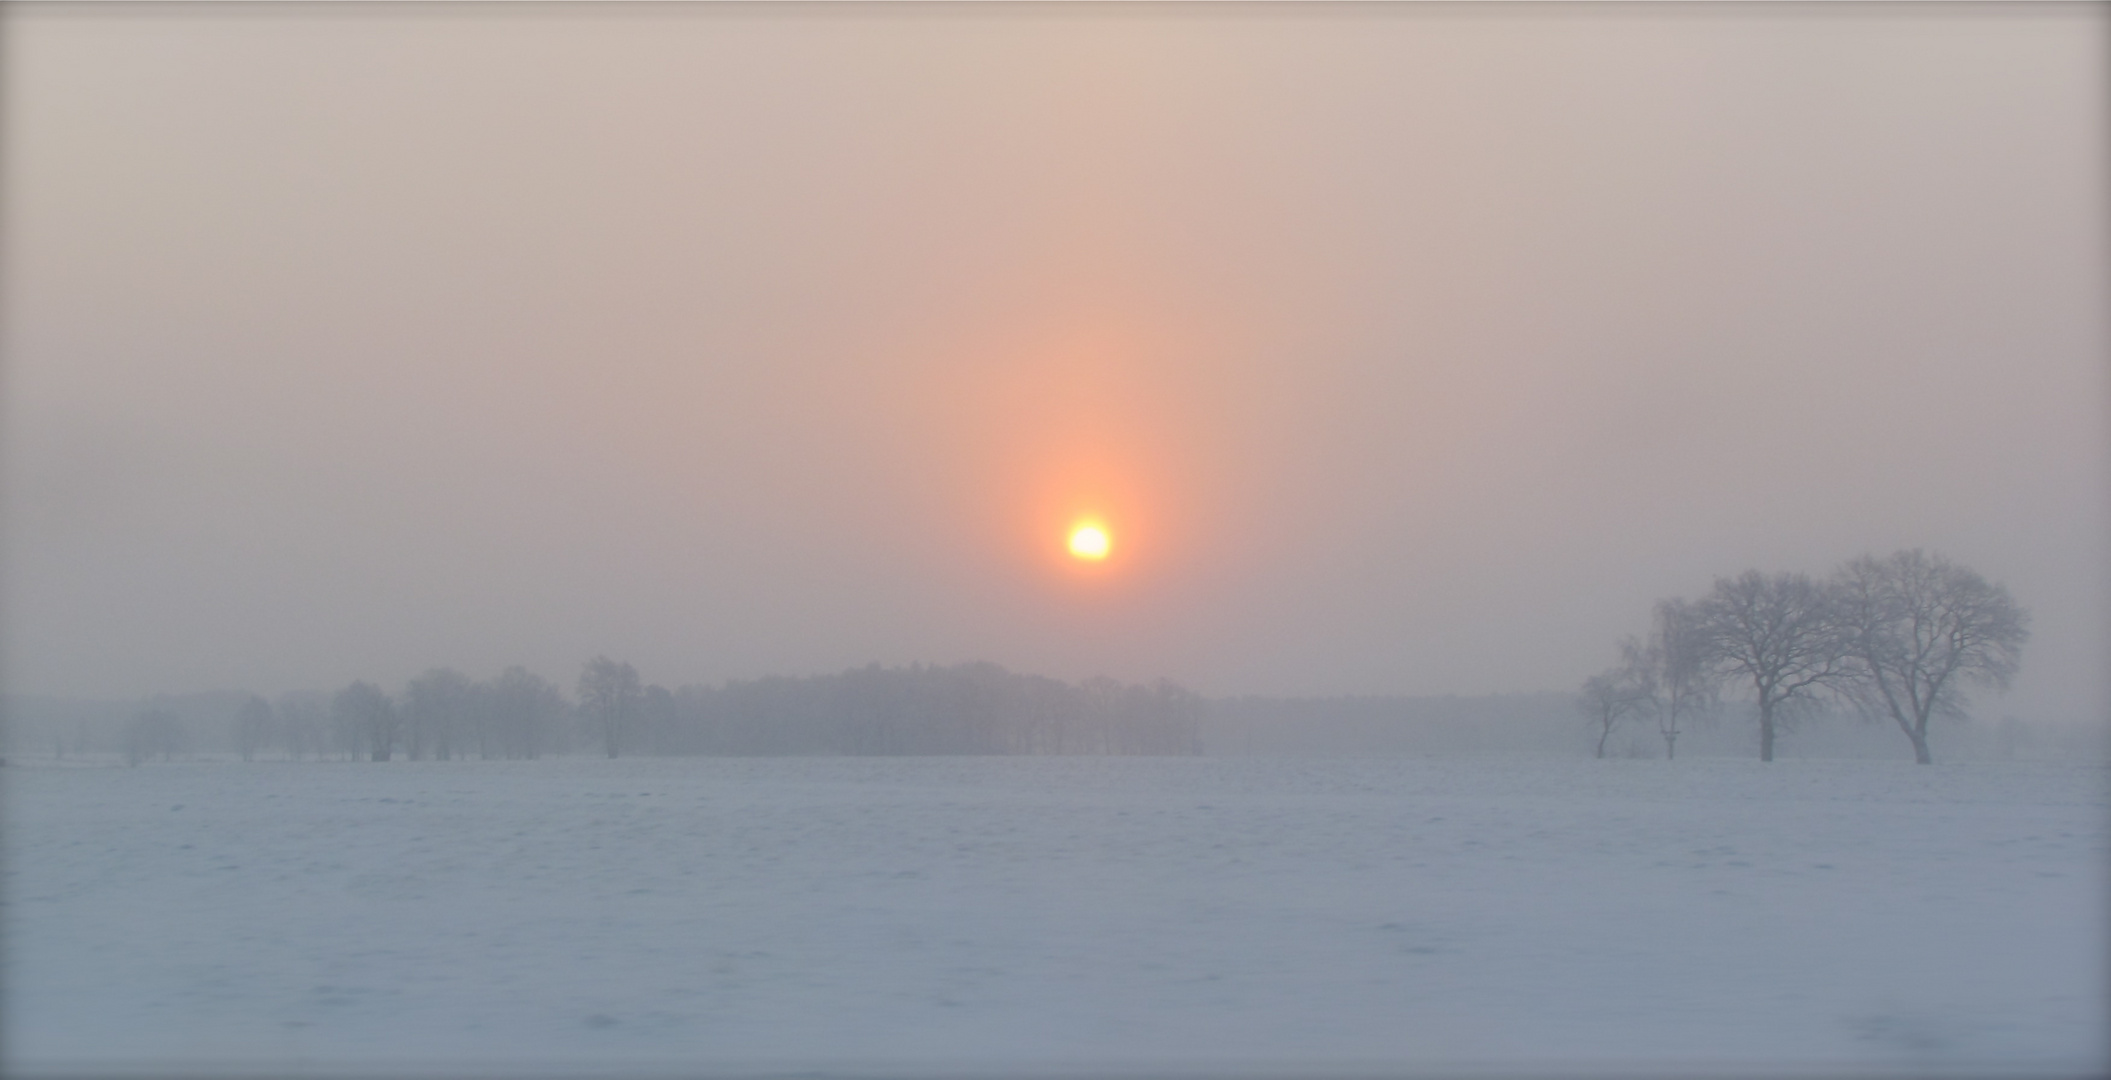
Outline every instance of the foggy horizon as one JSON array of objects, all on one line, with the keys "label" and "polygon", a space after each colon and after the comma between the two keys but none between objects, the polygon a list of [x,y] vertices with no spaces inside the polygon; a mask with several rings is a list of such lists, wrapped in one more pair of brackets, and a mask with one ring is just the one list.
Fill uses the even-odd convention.
[{"label": "foggy horizon", "polygon": [[284,3],[0,6],[0,1073],[11,1076],[1931,1076],[2111,1075],[2111,663],[2111,8],[2102,4],[1442,3]]},{"label": "foggy horizon", "polygon": [[[1651,604],[1749,569],[1825,574],[1855,556],[1924,547],[2005,584],[2034,620],[2014,689],[1976,697],[1975,715],[2073,723],[2111,719],[2111,387],[2102,8],[1736,10],[887,8],[61,10],[9,9],[0,216],[0,682],[10,694],[112,699],[226,689],[275,694],[456,667],[480,679],[516,663],[565,683],[600,653],[665,686],[976,660],[1062,680],[1166,678],[1210,698],[1570,692],[1647,623]],[[1104,566],[1073,566],[1063,533],[1083,516],[1106,518],[1115,548]]]}]

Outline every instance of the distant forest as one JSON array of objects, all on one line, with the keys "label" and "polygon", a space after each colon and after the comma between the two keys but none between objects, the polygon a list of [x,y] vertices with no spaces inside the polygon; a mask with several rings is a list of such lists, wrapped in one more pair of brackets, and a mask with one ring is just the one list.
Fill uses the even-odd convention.
[{"label": "distant forest", "polygon": [[517,666],[481,682],[447,667],[429,670],[392,692],[363,680],[331,692],[295,692],[272,699],[237,691],[162,696],[134,702],[8,697],[4,702],[5,753],[17,759],[175,760],[195,756],[383,761],[534,758],[552,754],[765,756],[782,755],[1394,755],[1424,753],[1577,753],[1590,733],[1575,718],[1570,695],[1541,693],[1469,697],[1205,698],[1172,682],[1126,683],[1103,677],[1071,682],[1011,671],[992,663],[887,668],[874,665],[830,675],[765,678],[669,688],[644,683],[631,665],[596,656],[568,688]]},{"label": "distant forest", "polygon": [[[1663,757],[1666,750],[1654,729],[1637,725],[1608,733],[1593,715],[1578,716],[1576,694],[1546,693],[1406,697],[1206,698],[1168,681],[1129,685],[1105,678],[1071,682],[1012,672],[992,663],[855,669],[831,675],[765,678],[669,689],[641,682],[630,665],[596,657],[569,689],[517,666],[482,682],[450,669],[433,669],[391,692],[364,680],[332,692],[296,692],[270,699],[234,690],[105,702],[10,695],[0,700],[0,756],[12,763],[108,764],[207,758],[382,761],[524,759],[560,754],[684,756],[1186,755],[1284,757],[1450,756],[1454,755]],[[2102,758],[2108,749],[2098,726],[2028,724],[2004,716],[1997,724],[1961,724],[1952,734],[1959,756],[1984,760],[2023,757]],[[1806,710],[1794,718],[1785,745],[1793,757],[1896,757],[1896,732],[1848,710]],[[1680,748],[1706,756],[1750,756],[1756,737],[1748,705],[1719,703],[1696,715]]]},{"label": "distant forest", "polygon": [[642,683],[631,665],[598,657],[586,664],[573,693],[518,666],[483,682],[446,668],[427,671],[393,694],[363,680],[332,693],[292,693],[271,701],[257,695],[218,693],[156,699],[135,705],[13,698],[7,702],[6,741],[12,754],[122,754],[133,763],[205,752],[296,758],[340,757],[375,761],[474,758],[533,758],[554,753],[597,752],[608,755],[1191,755],[1201,753],[1202,698],[1168,681],[1129,685],[1101,677],[1074,683],[1015,673],[991,663],[854,669],[834,675],[766,678],[672,689]]}]

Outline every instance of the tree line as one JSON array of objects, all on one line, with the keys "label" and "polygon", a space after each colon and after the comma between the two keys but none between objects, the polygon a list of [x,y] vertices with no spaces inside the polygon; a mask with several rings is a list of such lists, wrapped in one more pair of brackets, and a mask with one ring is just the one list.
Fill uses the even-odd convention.
[{"label": "tree line", "polygon": [[[643,683],[633,665],[599,656],[585,663],[571,693],[520,666],[492,679],[478,682],[451,668],[429,669],[392,694],[365,679],[328,694],[294,693],[272,701],[252,695],[236,711],[229,734],[245,761],[271,748],[296,758],[331,755],[375,761],[465,758],[527,758],[584,748],[604,754],[693,755],[1200,754],[1201,697],[1168,681],[1129,685],[1102,677],[1075,683],[1013,673],[992,663],[896,668],[868,667],[827,676],[764,679],[668,688]],[[186,742],[172,713],[151,709],[136,716],[125,731],[126,756],[131,763],[180,751]]]},{"label": "tree line", "polygon": [[1916,549],[1850,560],[1823,580],[1799,573],[1746,572],[1716,580],[1708,594],[1698,600],[1668,599],[1655,604],[1648,633],[1621,640],[1617,665],[1585,681],[1576,703],[1597,730],[1599,758],[1615,728],[1628,723],[1653,723],[1672,758],[1683,725],[1716,712],[1725,690],[1749,697],[1758,724],[1761,761],[1772,761],[1778,732],[1799,714],[1825,704],[1842,705],[1865,717],[1894,722],[1911,744],[1917,763],[1931,764],[1930,721],[1963,715],[1971,688],[2007,688],[2029,636],[2029,615],[2002,586],[1938,555]]}]

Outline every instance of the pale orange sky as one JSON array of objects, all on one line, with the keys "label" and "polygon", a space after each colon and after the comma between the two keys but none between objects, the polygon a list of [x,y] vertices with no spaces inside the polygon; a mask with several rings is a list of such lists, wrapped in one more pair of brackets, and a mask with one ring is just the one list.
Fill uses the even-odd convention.
[{"label": "pale orange sky", "polygon": [[[481,677],[518,662],[565,681],[595,652],[626,658],[662,684],[978,658],[1054,676],[1170,677],[1205,693],[1455,693],[1572,688],[1645,622],[1650,603],[1750,567],[1821,572],[1859,553],[1922,545],[2004,581],[2037,618],[2020,683],[1981,711],[2058,718],[2111,715],[2111,454],[2103,9],[1635,7],[546,7],[7,8],[1,245],[0,670],[9,691],[107,696],[216,687],[328,687],[452,664]],[[1117,553],[1086,573],[1062,554],[1072,520],[1102,515]]]}]

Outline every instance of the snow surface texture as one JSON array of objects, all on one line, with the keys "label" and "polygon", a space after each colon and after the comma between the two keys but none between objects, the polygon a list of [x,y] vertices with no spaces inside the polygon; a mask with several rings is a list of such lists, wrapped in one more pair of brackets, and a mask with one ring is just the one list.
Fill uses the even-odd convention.
[{"label": "snow surface texture", "polygon": [[813,1071],[836,1073],[1551,1073],[2088,1074],[2107,1069],[2107,771],[2094,765],[1788,761],[1092,759],[563,759],[528,762],[198,763],[122,768],[5,768],[5,1065],[8,1073],[614,1074]]}]

